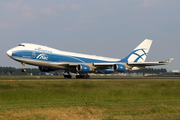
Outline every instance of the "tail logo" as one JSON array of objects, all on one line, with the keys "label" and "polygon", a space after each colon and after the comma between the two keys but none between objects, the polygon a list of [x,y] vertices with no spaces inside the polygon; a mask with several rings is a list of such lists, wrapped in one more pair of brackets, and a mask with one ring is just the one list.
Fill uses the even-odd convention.
[{"label": "tail logo", "polygon": [[129,53],[128,60],[128,61],[139,62],[144,62],[148,54],[147,54],[145,50],[146,48],[142,49],[138,49],[134,50],[130,55]]}]

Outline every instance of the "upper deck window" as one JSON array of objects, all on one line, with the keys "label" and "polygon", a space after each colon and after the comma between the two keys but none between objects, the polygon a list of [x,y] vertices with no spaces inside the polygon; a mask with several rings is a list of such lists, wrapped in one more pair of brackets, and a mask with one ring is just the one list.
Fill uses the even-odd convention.
[{"label": "upper deck window", "polygon": [[24,44],[20,44],[17,46],[21,46],[25,47],[25,45]]}]

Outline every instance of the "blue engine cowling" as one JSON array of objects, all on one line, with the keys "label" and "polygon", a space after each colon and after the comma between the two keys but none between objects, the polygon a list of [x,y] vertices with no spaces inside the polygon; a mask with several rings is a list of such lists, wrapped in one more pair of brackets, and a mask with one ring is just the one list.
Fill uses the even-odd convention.
[{"label": "blue engine cowling", "polygon": [[113,66],[114,71],[123,72],[127,69],[126,68],[125,65],[119,64],[114,64],[114,68]]},{"label": "blue engine cowling", "polygon": [[39,70],[42,72],[47,72],[56,70],[54,68],[46,67],[39,66]]},{"label": "blue engine cowling", "polygon": [[87,65],[79,64],[81,65],[78,65],[76,69],[78,72],[82,72],[87,73],[90,71],[90,67]]}]

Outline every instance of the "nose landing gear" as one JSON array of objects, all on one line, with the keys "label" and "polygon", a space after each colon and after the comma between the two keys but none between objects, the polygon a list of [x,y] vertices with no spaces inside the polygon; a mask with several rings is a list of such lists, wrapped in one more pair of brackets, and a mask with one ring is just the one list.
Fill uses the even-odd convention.
[{"label": "nose landing gear", "polygon": [[23,69],[20,71],[25,72],[26,72],[26,69]]},{"label": "nose landing gear", "polygon": [[21,69],[22,72],[26,72],[25,65],[25,63],[21,63],[23,66],[22,71]]}]

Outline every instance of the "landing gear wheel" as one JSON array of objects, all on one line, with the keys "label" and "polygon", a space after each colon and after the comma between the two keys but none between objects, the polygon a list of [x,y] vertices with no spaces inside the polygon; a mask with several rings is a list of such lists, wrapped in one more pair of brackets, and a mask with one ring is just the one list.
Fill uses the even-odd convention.
[{"label": "landing gear wheel", "polygon": [[76,75],[76,78],[79,79],[89,79],[91,77],[88,75]]},{"label": "landing gear wheel", "polygon": [[23,69],[20,71],[25,72],[26,72],[26,69]]},{"label": "landing gear wheel", "polygon": [[86,79],[89,79],[91,77],[88,75],[86,75]]},{"label": "landing gear wheel", "polygon": [[72,77],[69,72],[70,71],[65,71],[64,76],[64,78],[68,79],[66,78],[70,79],[72,78]]},{"label": "landing gear wheel", "polygon": [[64,79],[65,78],[71,79],[73,77],[70,75],[64,75]]},{"label": "landing gear wheel", "polygon": [[80,78],[80,75],[76,75],[76,79]]}]

